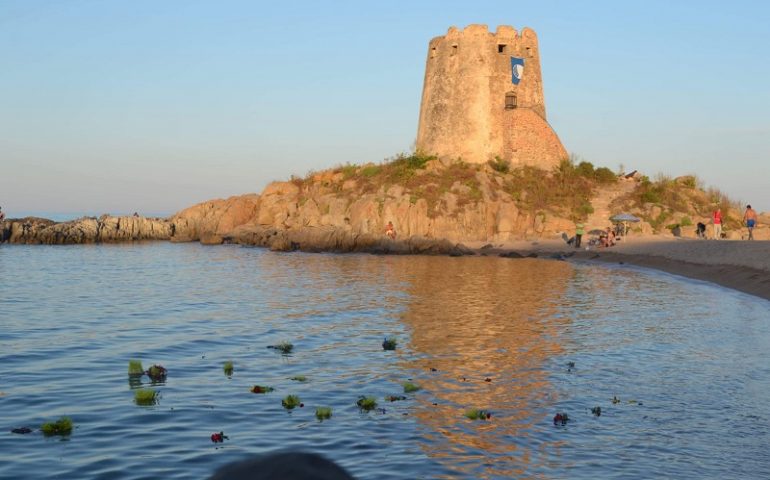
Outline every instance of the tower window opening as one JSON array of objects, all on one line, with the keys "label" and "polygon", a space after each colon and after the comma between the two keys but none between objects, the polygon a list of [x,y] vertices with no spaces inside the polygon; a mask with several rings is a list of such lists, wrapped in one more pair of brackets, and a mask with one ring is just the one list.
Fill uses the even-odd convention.
[{"label": "tower window opening", "polygon": [[517,108],[517,97],[514,92],[510,92],[505,94],[505,110],[509,110]]},{"label": "tower window opening", "polygon": [[458,49],[458,45],[454,44],[452,47],[451,55],[455,55],[457,53]]},{"label": "tower window opening", "polygon": [[497,49],[498,53],[505,53],[506,48],[506,44],[498,44]]},{"label": "tower window opening", "polygon": [[435,58],[436,54],[436,47],[432,47],[431,49],[430,58]]}]

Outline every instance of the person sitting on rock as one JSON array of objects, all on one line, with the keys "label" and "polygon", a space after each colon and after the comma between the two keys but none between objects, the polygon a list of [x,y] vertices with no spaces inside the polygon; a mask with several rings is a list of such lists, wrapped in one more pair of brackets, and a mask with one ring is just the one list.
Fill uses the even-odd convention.
[{"label": "person sitting on rock", "polygon": [[5,218],[5,215],[3,211],[2,213],[2,207],[0,207],[0,222],[3,222]]},{"label": "person sitting on rock", "polygon": [[393,240],[395,240],[396,236],[396,232],[392,223],[392,221],[389,221],[386,227],[385,231],[385,235],[389,238]]}]

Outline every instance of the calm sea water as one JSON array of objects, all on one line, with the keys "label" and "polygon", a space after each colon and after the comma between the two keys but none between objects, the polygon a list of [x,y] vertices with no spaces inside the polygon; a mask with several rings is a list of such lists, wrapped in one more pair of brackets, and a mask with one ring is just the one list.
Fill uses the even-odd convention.
[{"label": "calm sea water", "polygon": [[[770,399],[770,302],[718,287],[644,270],[529,259],[417,257],[275,253],[259,249],[151,243],[101,246],[0,246],[0,478],[205,478],[219,466],[254,454],[288,448],[320,452],[361,478],[767,478],[769,470]],[[168,367],[168,381],[150,387],[161,393],[158,405],[137,407],[126,371],[131,358]],[[25,435],[8,433],[12,428],[39,425],[68,414],[77,425],[71,436],[46,438],[38,431]],[[384,411],[363,413],[354,405],[359,395],[375,396]],[[403,395],[401,382],[410,380],[423,388],[401,402],[385,402],[385,395]],[[286,394],[299,394],[305,406],[289,412],[280,406]],[[466,420],[463,412],[473,407],[491,410],[489,421]],[[291,340],[296,352],[283,356],[265,346]],[[314,418],[315,406],[333,407],[333,418],[321,423]],[[399,338],[396,352],[383,352],[381,340],[390,334]],[[254,384],[274,386],[275,392],[257,396],[248,390]],[[555,426],[551,418],[559,411],[570,415],[568,424]],[[230,439],[213,445],[210,434],[223,430]],[[232,377],[225,376],[221,365],[229,359],[236,365]],[[304,384],[289,379],[294,375],[306,375]]]}]

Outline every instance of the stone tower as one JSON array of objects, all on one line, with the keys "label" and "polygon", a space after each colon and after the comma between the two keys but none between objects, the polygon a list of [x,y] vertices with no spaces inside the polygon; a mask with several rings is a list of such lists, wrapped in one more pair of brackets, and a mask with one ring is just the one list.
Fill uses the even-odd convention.
[{"label": "stone tower", "polygon": [[488,31],[487,25],[469,25],[463,31],[451,26],[446,35],[432,39],[429,44],[416,145],[419,150],[445,158],[459,158],[472,163],[483,163],[497,156],[508,161],[513,165],[530,165],[550,169],[568,154],[546,119],[537,37],[533,30],[525,27],[520,34],[511,26],[499,26],[494,34]]}]

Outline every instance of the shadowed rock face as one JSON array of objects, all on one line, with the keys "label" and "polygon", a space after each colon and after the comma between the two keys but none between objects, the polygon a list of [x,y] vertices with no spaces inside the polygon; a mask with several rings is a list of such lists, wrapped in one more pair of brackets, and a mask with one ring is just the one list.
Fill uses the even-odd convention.
[{"label": "shadowed rock face", "polygon": [[114,217],[106,215],[98,218],[88,217],[66,222],[55,222],[46,219],[31,217],[20,219],[10,219],[3,223],[0,239],[4,242],[20,244],[74,244],[107,243],[146,240],[168,240],[172,233],[172,225],[165,219],[158,219],[128,216],[122,217]]}]

